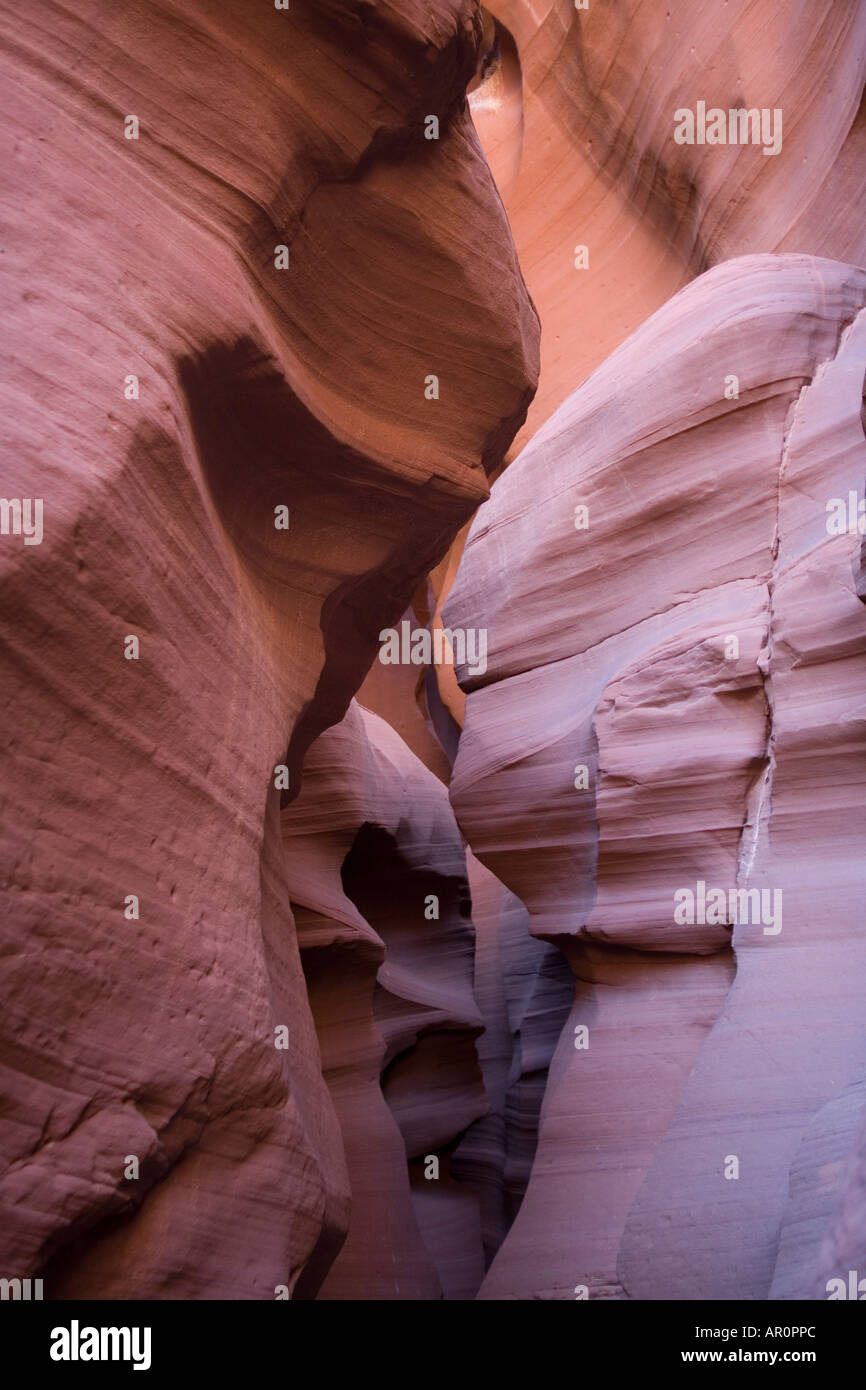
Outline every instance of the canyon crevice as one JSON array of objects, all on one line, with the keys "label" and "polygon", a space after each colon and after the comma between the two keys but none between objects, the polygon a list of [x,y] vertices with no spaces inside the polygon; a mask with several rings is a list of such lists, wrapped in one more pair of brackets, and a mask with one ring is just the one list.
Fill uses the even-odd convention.
[{"label": "canyon crevice", "polygon": [[[712,5],[498,0],[291,0],[290,9],[238,0],[143,0],[131,10],[47,3],[1,17],[8,162],[2,292],[6,321],[0,611],[3,710],[0,1278],[42,1278],[50,1300],[823,1300],[830,1281],[866,1267],[866,934],[863,907],[866,637],[866,243],[864,233],[866,10],[853,0]],[[675,140],[676,111],[697,106],[785,113],[778,147]],[[11,499],[39,499],[42,535],[26,544]],[[404,627],[425,657],[384,658],[386,634]]]}]

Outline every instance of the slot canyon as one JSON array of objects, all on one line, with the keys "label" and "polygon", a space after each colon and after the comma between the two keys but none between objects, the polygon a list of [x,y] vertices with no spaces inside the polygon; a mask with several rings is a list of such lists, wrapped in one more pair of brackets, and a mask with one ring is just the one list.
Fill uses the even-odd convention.
[{"label": "slot canyon", "polygon": [[315,0],[86,0],[7,3],[0,24],[5,114],[2,580],[2,1073],[0,1277],[42,1280],[46,1300],[543,1301],[826,1300],[831,1281],[866,1268],[866,7],[857,0]]}]

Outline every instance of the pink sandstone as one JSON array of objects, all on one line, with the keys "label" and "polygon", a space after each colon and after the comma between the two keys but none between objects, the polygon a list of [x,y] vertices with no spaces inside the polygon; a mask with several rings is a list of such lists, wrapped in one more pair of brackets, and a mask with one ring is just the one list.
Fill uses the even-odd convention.
[{"label": "pink sandstone", "polygon": [[[489,628],[490,665],[483,678],[460,673],[468,708],[451,788],[455,810],[475,853],[528,907],[532,931],[565,952],[577,979],[574,1007],[553,1061],[541,1116],[539,1151],[525,1201],[484,1285],[483,1297],[569,1297],[582,1284],[592,1297],[765,1298],[769,1293],[791,1164],[810,1116],[862,1072],[862,881],[857,867],[863,754],[856,746],[866,617],[856,589],[861,537],[827,535],[827,501],[863,487],[866,459],[860,412],[866,356],[866,274],[810,257],[751,257],[728,263],[699,278],[640,329],[564,404],[499,481],[475,520],[444,621]],[[675,927],[674,893],[702,879],[711,884],[773,887],[784,894],[784,929],[769,936],[761,925]],[[722,1176],[728,1154],[743,1165],[738,1183]],[[798,1290],[814,1288],[815,1266],[798,1270]],[[739,377],[739,399],[724,399],[728,375]],[[589,1048],[575,1047],[575,1029],[589,1026]],[[574,529],[578,506],[588,507],[588,529]],[[589,768],[588,790],[575,788],[579,766]]]}]

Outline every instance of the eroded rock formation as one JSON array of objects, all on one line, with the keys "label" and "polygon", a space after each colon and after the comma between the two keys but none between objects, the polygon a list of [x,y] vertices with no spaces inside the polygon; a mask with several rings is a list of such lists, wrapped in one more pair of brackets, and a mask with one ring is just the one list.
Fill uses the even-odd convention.
[{"label": "eroded rock formation", "polygon": [[[866,1046],[860,999],[863,978],[862,883],[857,865],[863,825],[855,791],[863,775],[861,691],[866,659],[866,614],[856,592],[861,536],[830,533],[828,502],[862,493],[866,451],[860,417],[866,359],[866,273],[807,257],[749,257],[702,275],[638,331],[561,407],[497,484],[476,518],[444,620],[489,629],[486,676],[461,675],[468,706],[451,788],[455,810],[475,853],[527,905],[533,934],[556,943],[572,964],[577,983],[574,1007],[552,1065],[543,1107],[538,1156],[525,1202],[484,1286],[482,1297],[570,1297],[582,1285],[592,1297],[765,1299],[770,1292],[792,1168],[813,1116],[863,1075]],[[702,923],[675,918],[678,891],[764,890],[757,919],[723,913]],[[786,1275],[786,1296],[813,1297],[819,1268],[814,1229]],[[813,1223],[827,1202],[801,1162],[798,1203]],[[847,1159],[844,1130],[830,1132],[834,1161]],[[724,1177],[731,1155],[739,1162],[739,1181]],[[729,377],[739,379],[738,397],[725,399]]]},{"label": "eroded rock formation", "polygon": [[[43,1277],[46,1298],[351,1299],[823,1299],[830,1281],[866,1267],[862,873],[866,624],[863,533],[866,246],[862,208],[866,10],[855,0],[724,4],[476,0],[144,0],[132,8],[47,3],[6,9],[2,23],[11,194],[4,251],[4,465],[0,562],[4,721],[0,1277]],[[458,666],[378,663],[383,628],[444,629]],[[744,139],[706,139],[706,109],[742,115]],[[40,539],[25,545],[14,509],[39,498]],[[485,633],[484,662],[463,661],[455,633]],[[702,138],[675,139],[678,116],[702,106]]]},{"label": "eroded rock formation", "polygon": [[[487,79],[470,94],[473,116],[504,197],[525,276],[544,325],[541,384],[521,442],[644,320],[696,274],[737,255],[759,252],[807,253],[863,265],[866,261],[863,219],[853,211],[860,204],[866,144],[866,109],[861,105],[866,66],[866,10],[855,0],[815,4],[784,0],[760,7],[743,0],[717,5],[668,0],[663,3],[590,3],[585,10],[554,0],[490,0],[485,9],[502,24],[502,38]],[[778,150],[767,157],[763,142],[676,143],[675,114],[700,102],[710,108],[780,112]]]},{"label": "eroded rock formation", "polygon": [[[290,910],[274,768],[287,763],[295,793],[304,753],[316,735],[342,717],[375,652],[379,628],[395,620],[477,503],[527,407],[537,372],[537,322],[520,276],[507,224],[464,102],[481,26],[472,0],[355,5],[345,0],[295,0],[288,12],[239,0],[143,3],[117,14],[89,0],[6,10],[3,67],[14,191],[6,237],[5,497],[44,499],[43,543],[2,536],[4,675],[4,987],[3,1274],[45,1273],[46,1296],[274,1298],[275,1286],[319,1285],[348,1226],[350,1191],[339,1125],[323,1077]],[[439,117],[440,139],[425,141],[424,116]],[[275,1049],[278,1026],[290,1027],[292,1047]],[[424,395],[427,376],[439,377],[439,399]],[[140,1162],[138,1179],[125,1177],[129,1154]]]},{"label": "eroded rock formation", "polygon": [[[484,1025],[473,995],[473,936],[465,857],[445,786],[412,755],[397,734],[379,717],[354,705],[340,725],[321,736],[307,758],[302,794],[282,814],[290,890],[300,948],[322,1051],[323,1067],[343,1129],[353,1197],[348,1238],[321,1291],[322,1298],[393,1299],[442,1296],[436,1262],[442,1261],[445,1281],[477,1288],[483,1269],[478,1213],[456,1222],[444,1249],[435,1226],[427,1248],[413,1204],[407,1160],[434,1157],[489,1108],[474,1044]],[[444,1184],[422,1176],[417,1187],[419,1204],[426,1187],[442,1207]],[[460,1263],[470,1266],[461,1281]]]}]

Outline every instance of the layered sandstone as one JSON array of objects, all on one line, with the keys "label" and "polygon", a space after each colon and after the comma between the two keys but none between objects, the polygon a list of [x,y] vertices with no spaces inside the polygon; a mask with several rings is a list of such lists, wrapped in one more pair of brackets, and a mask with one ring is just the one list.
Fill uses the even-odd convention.
[{"label": "layered sandstone", "polygon": [[[864,556],[866,285],[862,184],[866,12],[857,0],[574,5],[564,0],[311,0],[144,0],[133,8],[47,2],[2,18],[11,191],[4,249],[4,495],[45,502],[41,544],[0,536],[6,768],[2,806],[5,1114],[0,1150],[0,1275],[44,1277],[46,1298],[361,1299],[823,1299],[830,1281],[866,1271],[866,1028],[862,1020]],[[486,632],[483,668],[380,664],[380,632],[401,623]],[[778,149],[674,140],[677,112],[697,106],[777,112]],[[710,888],[723,898],[717,912],[682,913]]]},{"label": "layered sandstone", "polygon": [[[45,500],[42,545],[2,537],[6,782],[4,786],[4,1090],[11,1099],[3,1135],[2,1273],[46,1275],[46,1296],[274,1298],[275,1288],[319,1287],[349,1224],[350,1187],[339,1123],[326,1086],[293,924],[279,820],[280,765],[297,791],[303,755],[317,734],[342,717],[376,650],[378,630],[395,620],[480,499],[529,402],[537,369],[537,322],[519,273],[507,224],[464,103],[481,26],[472,0],[355,5],[346,0],[294,0],[289,11],[239,0],[146,2],[115,13],[89,0],[6,10],[2,59],[14,197],[9,208],[5,263],[4,494]],[[424,139],[428,113],[440,119],[439,140]]]},{"label": "layered sandstone", "polygon": [[[507,210],[524,273],[544,324],[541,386],[510,455],[515,455],[564,399],[636,328],[697,274],[743,253],[796,252],[866,265],[866,241],[859,209],[866,144],[866,10],[855,0],[818,6],[790,0],[760,8],[741,0],[714,6],[674,0],[665,3],[574,6],[553,0],[492,0],[486,8],[478,66],[468,93],[472,115]],[[747,115],[746,125],[702,135],[694,128],[692,144],[677,141],[678,116],[696,113],[700,102],[705,110]],[[464,703],[449,668],[437,670],[437,696],[461,725]],[[466,535],[462,532],[436,588],[440,606],[446,600]]]},{"label": "layered sandstone", "polygon": [[[281,814],[292,908],[322,1054],[323,1069],[341,1124],[353,1194],[348,1237],[318,1296],[327,1299],[407,1299],[474,1294],[484,1270],[477,1202],[446,1183],[447,1149],[456,1137],[489,1109],[474,1042],[484,1026],[473,995],[474,936],[463,847],[445,788],[381,718],[353,704],[342,723],[319,737],[306,759],[302,794]],[[408,1161],[422,1160],[415,1187],[411,1187]]]},{"label": "layered sandstone", "polygon": [[[473,115],[506,205],[524,273],[544,326],[541,386],[521,441],[526,441],[551,413],[635,328],[694,276],[737,255],[760,252],[806,253],[866,265],[864,219],[852,212],[860,203],[866,142],[866,108],[861,104],[866,67],[866,10],[855,0],[778,0],[770,6],[730,0],[723,4],[695,4],[692,0],[576,6],[556,0],[489,0],[486,9],[502,28],[484,78],[470,94]],[[765,157],[762,143],[678,144],[674,138],[676,112],[703,101],[706,108],[781,111],[779,151]]]},{"label": "layered sandstone", "polygon": [[[866,615],[857,594],[861,536],[828,532],[828,501],[862,495],[866,458],[860,414],[866,356],[866,273],[810,257],[749,257],[717,267],[683,291],[636,333],[555,413],[498,483],[475,519],[445,621],[488,628],[489,667],[484,677],[458,673],[469,699],[451,790],[459,821],[476,854],[528,907],[532,933],[559,946],[577,977],[574,1006],[552,1065],[542,1112],[538,1155],[525,1202],[483,1288],[486,1297],[637,1297],[766,1298],[770,1291],[792,1167],[811,1117],[862,1076],[866,1045],[858,1000],[863,964],[858,792],[864,771],[860,727]],[[676,893],[709,886],[779,891],[784,910],[754,922],[675,922]],[[791,1289],[814,1297],[818,1256],[799,1261]],[[813,1187],[800,1200],[817,1220],[824,1195]],[[723,1175],[731,1155],[740,1162],[739,1180]]]}]

